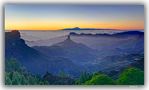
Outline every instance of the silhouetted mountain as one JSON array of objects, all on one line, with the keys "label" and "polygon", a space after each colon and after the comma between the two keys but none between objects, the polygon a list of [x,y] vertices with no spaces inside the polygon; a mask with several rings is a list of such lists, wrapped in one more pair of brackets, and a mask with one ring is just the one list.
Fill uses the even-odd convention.
[{"label": "silhouetted mountain", "polygon": [[72,28],[65,28],[61,30],[117,30],[115,29],[103,28],[83,28],[76,27]]},{"label": "silhouetted mountain", "polygon": [[138,31],[127,31],[118,33],[113,34],[109,34],[105,33],[104,34],[98,33],[94,34],[88,33],[81,33],[79,34],[74,32],[70,32],[69,36],[70,35],[76,35],[80,36],[78,35],[82,36],[80,35],[91,36],[120,36],[121,37],[125,35],[137,35],[144,36],[144,32]]},{"label": "silhouetted mountain", "polygon": [[[45,65],[47,61],[46,57],[45,57],[40,53],[34,49],[26,45],[24,40],[20,38],[20,33],[17,31],[14,31],[10,32],[5,32],[5,56],[6,60],[9,60],[11,58],[17,59],[20,63],[24,65],[28,70],[34,73],[44,73],[46,69]],[[43,60],[42,61],[42,62],[39,61]]]},{"label": "silhouetted mountain", "polygon": [[140,31],[125,31],[127,32],[117,33],[114,35],[139,35],[137,34],[141,35],[144,35],[144,32]]},{"label": "silhouetted mountain", "polygon": [[20,38],[20,33],[17,31],[13,31],[11,32],[5,32],[5,56],[6,60],[13,58],[17,60],[24,66],[28,69],[27,70],[33,73],[39,74],[43,74],[47,71],[51,72],[52,73],[57,74],[62,71],[63,71],[68,74],[75,75],[79,74],[80,68],[71,61],[69,59],[61,57],[53,57],[51,54],[47,55],[47,56],[32,48],[26,45],[24,40]]},{"label": "silhouetted mountain", "polygon": [[32,47],[35,49],[41,52],[46,55],[51,55],[56,57],[57,56],[59,57],[63,57],[67,58],[75,63],[80,64],[78,65],[82,64],[80,65],[87,63],[92,61],[90,60],[94,60],[96,58],[96,54],[94,54],[98,52],[97,51],[90,48],[85,45],[81,44],[82,43],[77,43],[71,40],[69,36],[68,37],[68,38],[62,42],[55,44],[51,46],[38,46]]}]

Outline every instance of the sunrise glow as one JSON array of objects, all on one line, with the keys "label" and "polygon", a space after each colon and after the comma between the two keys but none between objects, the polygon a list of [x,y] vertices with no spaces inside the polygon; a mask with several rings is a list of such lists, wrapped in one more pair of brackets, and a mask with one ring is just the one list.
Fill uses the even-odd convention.
[{"label": "sunrise glow", "polygon": [[10,5],[9,4],[5,6],[5,30],[53,30],[60,30],[64,28],[71,28],[75,27],[86,28],[101,28],[118,29],[122,30],[139,29],[144,29],[144,6],[140,5],[120,5],[122,6],[116,5],[108,5],[110,6],[102,5],[43,5],[16,5],[18,4]]}]

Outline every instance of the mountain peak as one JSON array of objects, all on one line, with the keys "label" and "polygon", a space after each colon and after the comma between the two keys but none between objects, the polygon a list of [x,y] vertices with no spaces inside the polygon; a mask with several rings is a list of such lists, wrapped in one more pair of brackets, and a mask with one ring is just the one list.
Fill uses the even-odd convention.
[{"label": "mountain peak", "polygon": [[72,42],[72,44],[76,43],[72,40],[71,39],[70,35],[68,35],[66,40],[63,41],[63,43],[67,44],[71,44]]},{"label": "mountain peak", "polygon": [[71,40],[70,35],[68,35],[66,40]]},{"label": "mountain peak", "polygon": [[74,42],[71,38],[69,34],[66,39],[63,41],[56,44],[54,45],[59,46],[67,46],[65,47],[69,46],[73,46],[79,43]]},{"label": "mountain peak", "polygon": [[11,32],[6,32],[6,38],[10,38],[13,39],[11,38],[19,39],[20,37],[20,32],[16,30],[12,30]]},{"label": "mountain peak", "polygon": [[62,30],[81,30],[81,28],[77,27],[73,27],[75,28],[65,28]]},{"label": "mountain peak", "polygon": [[65,28],[61,30],[116,30],[118,29],[106,28],[85,28],[76,27],[72,28]]}]

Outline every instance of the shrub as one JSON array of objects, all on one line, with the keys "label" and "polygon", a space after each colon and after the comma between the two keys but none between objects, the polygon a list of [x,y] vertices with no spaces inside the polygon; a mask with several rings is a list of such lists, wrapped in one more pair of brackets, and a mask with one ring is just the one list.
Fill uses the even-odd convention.
[{"label": "shrub", "polygon": [[144,72],[139,69],[135,68],[129,68],[125,70],[120,74],[118,81],[117,79],[117,84],[122,85],[143,85],[144,83]]},{"label": "shrub", "polygon": [[92,75],[86,72],[82,72],[78,80],[75,81],[75,84],[79,84],[79,85],[84,83],[92,78]]},{"label": "shrub", "polygon": [[114,80],[111,80],[113,79],[108,76],[107,75],[98,73],[99,74],[95,73],[97,74],[93,75],[92,79],[85,82],[85,85],[111,85],[115,84]]}]

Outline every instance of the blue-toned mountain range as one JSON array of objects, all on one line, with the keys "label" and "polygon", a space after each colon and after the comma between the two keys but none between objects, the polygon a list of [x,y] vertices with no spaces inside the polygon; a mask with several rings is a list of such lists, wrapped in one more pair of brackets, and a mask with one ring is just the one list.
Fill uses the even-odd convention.
[{"label": "blue-toned mountain range", "polygon": [[118,71],[130,65],[134,65],[137,61],[135,60],[142,60],[137,56],[140,55],[144,56],[144,32],[136,31],[131,31],[114,34],[84,34],[70,33],[64,40],[54,44],[50,46],[36,46],[32,47],[28,46],[22,38],[20,38],[20,33],[17,31],[13,31],[11,32],[5,32],[5,56],[6,60],[9,60],[10,58],[14,58],[20,62],[26,69],[32,73],[37,74],[45,74],[47,71],[53,73],[53,74],[57,74],[62,71],[69,75],[73,77],[77,77],[80,73],[85,71],[90,72],[94,72],[101,71],[106,73],[110,73],[112,71]]}]

